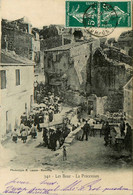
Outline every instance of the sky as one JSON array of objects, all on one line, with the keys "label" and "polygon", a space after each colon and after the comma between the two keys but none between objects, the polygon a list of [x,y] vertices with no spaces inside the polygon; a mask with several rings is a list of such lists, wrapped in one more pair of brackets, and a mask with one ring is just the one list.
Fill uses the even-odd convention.
[{"label": "sky", "polygon": [[[5,19],[12,20],[18,19],[23,17],[26,16],[34,27],[41,28],[46,25],[55,24],[64,24],[65,26],[65,0],[0,0],[1,2],[1,17]],[[130,29],[124,29],[122,28],[118,29],[118,28],[114,30],[114,32],[108,37],[116,37],[116,39],[118,38],[122,31],[128,30]]]},{"label": "sky", "polygon": [[10,20],[14,20],[20,18],[21,18],[24,16],[28,17],[29,21],[31,21],[32,25],[35,27],[41,27],[45,25],[54,24],[65,24],[65,1],[63,0],[1,0],[1,7],[2,11],[1,14],[2,18]]}]

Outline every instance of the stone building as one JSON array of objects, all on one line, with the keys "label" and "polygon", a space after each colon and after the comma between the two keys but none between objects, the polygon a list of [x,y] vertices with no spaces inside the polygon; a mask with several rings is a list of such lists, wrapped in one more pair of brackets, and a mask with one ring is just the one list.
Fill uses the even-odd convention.
[{"label": "stone building", "polygon": [[100,49],[97,49],[94,54],[93,56],[93,60],[91,68],[91,81],[89,81],[91,86],[91,92],[97,95],[98,97],[107,96],[107,110],[113,112],[123,109],[123,87],[131,77],[133,73],[133,71],[132,66],[121,61],[119,61],[119,58],[112,58],[112,59],[107,56],[106,51],[104,54],[104,50]]},{"label": "stone building", "polygon": [[133,76],[126,84],[124,87],[124,109],[123,109],[126,115],[126,119],[132,126],[133,128]]},{"label": "stone building", "polygon": [[81,28],[66,28],[62,25],[52,25],[48,26],[44,26],[43,29],[39,30],[40,38],[40,66],[43,70],[44,62],[44,51],[50,49],[57,47],[59,47],[68,44],[73,43],[78,40],[81,39],[81,40],[85,40],[89,38],[90,40],[90,34],[85,32],[85,30]]},{"label": "stone building", "polygon": [[[67,99],[67,102],[80,104],[86,101],[89,96],[93,94],[98,98],[102,98],[106,99],[105,111],[116,112],[123,109],[123,104],[124,98],[123,91],[123,87],[131,77],[133,73],[132,64],[132,59],[129,55],[125,53],[119,48],[114,46],[108,45],[106,39],[103,40],[99,39],[94,39],[90,37],[85,37],[85,32],[78,29],[74,30],[68,29],[68,33],[64,28],[64,37],[71,40],[71,44],[64,45],[59,47],[48,49],[44,51],[44,71],[46,80],[46,84],[50,87],[55,91],[64,94],[65,99]],[[101,99],[98,99],[100,105],[105,104],[105,101]],[[98,109],[103,112],[103,107]]]},{"label": "stone building", "polygon": [[122,32],[118,38],[117,42],[114,38],[110,38],[108,41],[108,44],[115,47],[119,48],[119,50],[123,52],[131,57],[132,57],[133,53],[133,30],[129,30],[129,31]]},{"label": "stone building", "polygon": [[23,113],[24,112],[29,113],[33,102],[33,88],[34,70],[34,66],[35,64],[31,61],[25,58],[19,56],[14,53],[16,52],[1,50],[0,74],[0,127],[0,135],[3,136],[10,132],[16,127],[19,125],[20,121],[20,117]]},{"label": "stone building", "polygon": [[63,91],[68,90],[79,91],[77,92],[81,93],[86,91],[87,68],[87,64],[89,60],[90,63],[92,57],[91,57],[95,51],[99,46],[99,40],[91,39],[87,41],[73,42],[75,43],[73,43],[54,48],[47,50],[45,50],[44,55],[44,69],[46,84],[50,86],[54,90],[59,92],[59,88]]},{"label": "stone building", "polygon": [[7,49],[11,51],[15,51],[15,53],[19,55],[35,61],[37,56],[37,53],[40,52],[40,44],[39,35],[37,35],[37,32],[33,33],[32,28],[32,26],[28,20],[24,17],[18,20],[10,21],[2,19],[1,25],[2,23],[2,39],[1,43],[2,49]]},{"label": "stone building", "polygon": [[122,50],[119,50],[121,49],[113,46],[110,46],[106,45],[103,51],[104,51],[104,52],[110,60],[111,59],[112,59],[116,61],[125,63],[126,64],[132,65],[132,57],[131,57]]},{"label": "stone building", "polygon": [[35,32],[32,28],[32,36],[33,34],[32,41],[32,49],[33,51],[32,58],[36,63],[37,65],[40,61],[40,39],[39,34],[36,30]]},{"label": "stone building", "polygon": [[117,47],[121,48],[122,49],[126,52],[126,54],[132,57],[133,53],[133,30],[128,31],[124,32],[119,36],[117,43]]}]

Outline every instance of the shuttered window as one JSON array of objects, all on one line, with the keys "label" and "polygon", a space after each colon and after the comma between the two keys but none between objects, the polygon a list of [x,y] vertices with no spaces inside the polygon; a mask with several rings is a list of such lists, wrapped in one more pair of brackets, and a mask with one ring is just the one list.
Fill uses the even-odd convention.
[{"label": "shuttered window", "polygon": [[1,70],[0,73],[0,87],[1,89],[5,89],[6,87],[6,71],[5,70]]},{"label": "shuttered window", "polygon": [[18,68],[16,71],[16,86],[20,85],[20,70]]}]

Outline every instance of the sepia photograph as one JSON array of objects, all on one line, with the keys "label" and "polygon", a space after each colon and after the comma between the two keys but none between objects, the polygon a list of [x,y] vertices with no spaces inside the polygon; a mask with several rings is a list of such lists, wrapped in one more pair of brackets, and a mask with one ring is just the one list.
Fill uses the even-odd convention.
[{"label": "sepia photograph", "polygon": [[[0,68],[0,171],[7,170],[14,177],[12,182],[7,183],[7,174],[4,179],[6,183],[3,191],[0,190],[0,194],[85,194],[100,194],[93,189],[94,192],[84,192],[83,186],[78,187],[81,181],[73,184],[78,186],[77,192],[71,192],[72,189],[56,187],[56,193],[50,192],[55,190],[41,191],[38,189],[24,189],[19,191],[8,184],[10,183],[21,184],[18,178],[15,174],[23,174],[23,180],[26,179],[27,172],[34,172],[39,178],[39,172],[47,174],[47,180],[53,172],[72,173],[76,174],[80,172],[79,178],[86,178],[91,177],[87,172],[93,173],[97,183],[101,180],[96,173],[100,171],[105,173],[112,172],[129,173],[129,187],[132,181],[132,151],[133,129],[133,39],[131,1],[78,1],[42,0],[3,0],[1,3],[1,35]],[[132,194],[132,189],[119,185],[122,188],[115,189],[116,191],[106,193],[106,189],[96,188],[104,194]],[[69,179],[69,174],[61,177],[65,183],[65,177]],[[58,176],[54,174],[54,179]],[[78,177],[78,175],[70,177]]]}]

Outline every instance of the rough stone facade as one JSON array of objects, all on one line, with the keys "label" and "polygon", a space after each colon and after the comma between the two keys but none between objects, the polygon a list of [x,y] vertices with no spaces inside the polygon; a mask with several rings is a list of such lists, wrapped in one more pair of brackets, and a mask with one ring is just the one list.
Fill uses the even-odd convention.
[{"label": "rough stone facade", "polygon": [[80,92],[80,93],[85,92],[86,88],[86,80],[87,78],[86,69],[88,61],[91,57],[92,53],[92,51],[94,52],[99,45],[99,41],[97,40],[91,40],[89,41],[77,42],[48,50],[45,51],[44,69],[46,78],[46,84],[48,84],[52,86],[56,86],[61,85],[65,88]]},{"label": "rough stone facade", "polygon": [[98,49],[93,56],[93,64],[91,68],[91,72],[92,86],[93,93],[97,94],[99,96],[103,95],[107,95],[109,91],[119,90],[123,88],[123,87],[132,75],[132,68],[130,65],[110,59],[104,54],[102,50]]},{"label": "rough stone facade", "polygon": [[132,68],[130,65],[120,62],[114,60],[116,59],[110,59],[105,55],[101,49],[98,49],[93,56],[93,64],[91,68],[91,84],[90,82],[91,88],[91,92],[95,94],[99,97],[103,96],[107,96],[107,105],[105,109],[107,111],[113,112],[123,109],[123,87],[131,77],[133,72]]},{"label": "rough stone facade", "polygon": [[31,33],[31,28],[29,31],[29,26],[30,24],[21,23],[21,21],[20,20],[17,24],[15,21],[11,22],[6,21],[2,20],[2,36],[1,45],[2,49],[6,49],[8,50],[15,51],[16,54],[27,58],[31,60],[37,61],[36,60],[38,54],[36,53],[40,51],[40,41],[36,39],[34,35],[32,34]]},{"label": "rough stone facade", "polygon": [[107,56],[109,58],[115,60],[119,62],[123,62],[127,64],[132,65],[132,57],[130,57],[130,56],[126,54],[118,48],[113,46],[112,47],[110,46],[106,46],[106,47],[103,51]]},{"label": "rough stone facade", "polygon": [[[115,112],[123,109],[123,87],[131,77],[133,72],[132,69],[130,56],[123,54],[118,48],[118,51],[112,47],[105,47],[104,49],[100,48],[100,42],[97,40],[90,40],[91,41],[85,42],[86,41],[72,43],[67,45],[51,49],[45,51],[44,56],[44,68],[46,79],[46,83],[52,88],[61,93],[62,92],[62,96],[68,100],[66,101],[75,105],[74,101],[78,105],[85,101],[86,97],[88,97],[92,94],[96,94],[97,100],[101,103],[101,108],[99,108],[100,112],[95,110],[95,113],[104,112],[109,111],[111,112]],[[106,102],[102,103],[103,99],[98,99],[98,98],[107,97]],[[103,104],[104,106],[104,111],[103,110]]]},{"label": "rough stone facade", "polygon": [[[32,57],[32,36],[26,33],[18,31],[18,30],[3,28],[2,29],[2,48],[5,49],[7,47],[8,50],[15,51],[15,53],[22,56],[22,55],[28,58],[29,59],[33,58]],[[8,45],[6,47],[6,41]],[[6,35],[6,39],[5,41],[5,37]]]},{"label": "rough stone facade", "polygon": [[129,122],[132,127],[133,127],[133,76],[126,84],[124,87],[124,111],[126,114],[126,118],[128,122]]},{"label": "rough stone facade", "polygon": [[127,31],[122,33],[121,34],[118,39],[117,41],[113,38],[112,38],[108,40],[108,44],[110,44],[110,45],[118,48],[122,51],[124,52],[131,57],[133,56],[133,30],[129,30],[131,31]]},{"label": "rough stone facade", "polygon": [[42,39],[40,43],[40,50],[43,51],[47,49],[49,49],[63,45],[62,44],[62,36],[60,35],[59,35],[45,39]]}]

